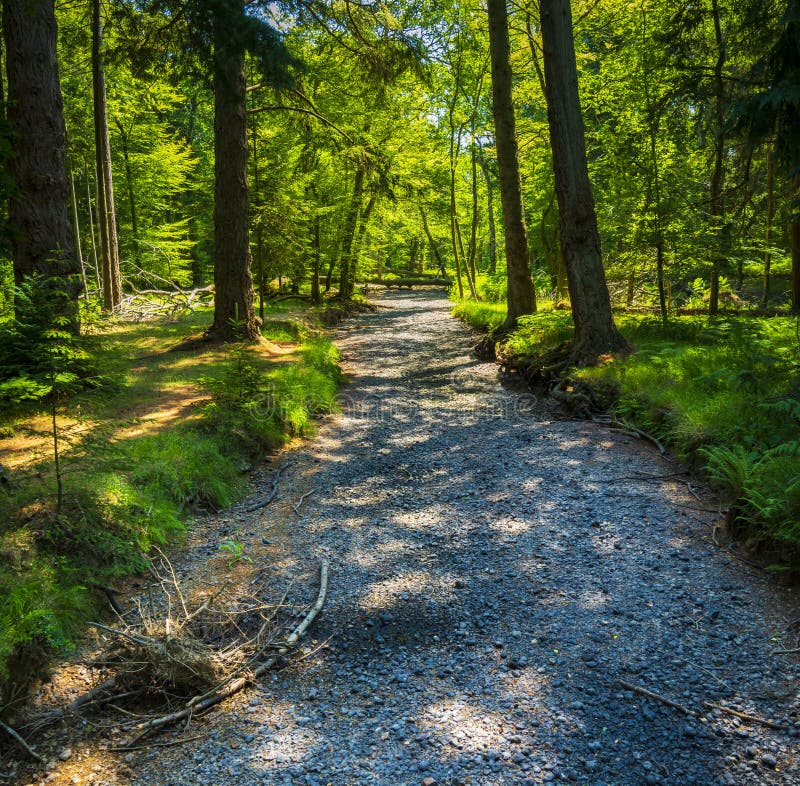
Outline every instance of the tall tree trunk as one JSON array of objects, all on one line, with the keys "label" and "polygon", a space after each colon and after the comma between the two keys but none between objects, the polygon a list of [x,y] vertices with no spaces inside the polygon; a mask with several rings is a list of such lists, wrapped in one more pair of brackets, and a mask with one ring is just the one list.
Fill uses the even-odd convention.
[{"label": "tall tree trunk", "polygon": [[717,53],[713,75],[714,104],[714,165],[710,183],[709,208],[710,229],[713,236],[709,300],[709,315],[716,316],[719,308],[719,294],[720,272],[723,254],[724,193],[726,142],[724,128],[724,88],[723,73],[726,60],[725,43],[723,39],[719,9],[717,0],[711,0],[712,15]]},{"label": "tall tree trunk", "polygon": [[[472,195],[472,215],[470,239],[468,265],[472,282],[476,290],[476,264],[478,219],[479,219],[478,206],[478,194],[477,163],[476,146],[474,138],[474,123],[473,121],[471,155]],[[477,290],[473,296],[478,299]]]},{"label": "tall tree trunk", "polygon": [[253,342],[260,340],[260,330],[255,313],[249,241],[248,150],[245,69],[245,58],[243,45],[232,28],[236,20],[244,16],[243,0],[223,0],[214,15],[214,139],[215,143],[214,246],[214,272],[215,298],[214,321],[208,335],[221,340],[238,339]]},{"label": "tall tree trunk", "polygon": [[80,238],[80,227],[77,201],[74,178],[74,174],[70,168],[70,172],[69,177],[72,215],[74,250],[74,255],[79,265],[82,288],[84,297],[88,299],[88,290],[85,267],[83,257]]},{"label": "tall tree trunk", "polygon": [[92,60],[94,128],[96,159],[98,178],[98,199],[97,208],[100,231],[103,287],[103,306],[106,311],[113,312],[121,303],[121,282],[112,172],[104,70],[103,63],[103,25],[101,0],[93,0],[92,13]]},{"label": "tall tree trunk", "polygon": [[494,210],[494,194],[492,178],[488,163],[482,155],[481,160],[481,166],[486,184],[487,192],[487,211],[489,238],[488,241],[489,263],[489,270],[492,275],[496,274],[497,270],[497,249],[496,228]]},{"label": "tall tree trunk", "polygon": [[263,222],[261,212],[260,172],[258,162],[258,142],[256,125],[252,129],[252,146],[253,164],[254,194],[256,233],[256,271],[258,286],[259,316],[263,323],[265,316],[265,286],[264,275]]},{"label": "tall tree trunk", "polygon": [[349,269],[350,271],[349,298],[355,290],[358,268],[359,254],[370,218],[373,210],[377,202],[377,195],[373,193],[361,214],[359,226],[351,248]]},{"label": "tall tree trunk", "polygon": [[502,330],[512,329],[519,316],[536,312],[535,293],[531,277],[526,230],[524,218],[512,89],[512,74],[510,62],[510,49],[506,0],[488,0],[488,8],[492,85],[492,98],[499,177],[504,226],[507,271],[508,275],[507,318]]},{"label": "tall tree trunk", "polygon": [[447,276],[446,266],[442,258],[430,231],[425,212],[421,204],[419,208],[424,231],[428,240],[430,248],[439,268],[442,278]]},{"label": "tall tree trunk", "polygon": [[775,146],[774,141],[770,143],[767,158],[767,180],[766,184],[767,192],[765,242],[762,301],[762,307],[767,308],[769,303],[771,282],[772,243],[773,225],[775,214],[775,204],[774,193],[775,177],[774,168]]},{"label": "tall tree trunk", "polygon": [[92,256],[94,268],[94,275],[98,297],[102,297],[102,290],[100,278],[100,269],[97,252],[97,246],[95,232],[95,225],[94,214],[92,206],[91,181],[89,175],[88,167],[84,159],[84,174],[86,181],[87,205],[92,251]]},{"label": "tall tree trunk", "polygon": [[80,290],[79,267],[72,253],[73,233],[68,211],[69,189],[66,159],[66,134],[57,59],[57,28],[53,0],[3,0],[3,27],[8,85],[8,123],[13,142],[13,152],[8,162],[8,171],[17,189],[9,202],[9,220],[12,227],[12,249],[14,276],[17,283],[33,274],[40,274],[69,296],[59,299],[74,329],[78,330],[78,317],[75,299]]},{"label": "tall tree trunk", "polygon": [[131,222],[131,230],[134,241],[138,240],[138,225],[135,193],[130,160],[128,136],[122,123],[118,118],[114,118],[120,134],[127,188]]},{"label": "tall tree trunk", "polygon": [[312,221],[312,246],[313,254],[312,259],[311,292],[311,303],[317,305],[321,302],[320,283],[321,253],[321,241],[320,220],[318,212],[315,209]]},{"label": "tall tree trunk", "polygon": [[790,228],[791,248],[792,314],[800,314],[800,176],[796,175],[791,180],[791,215]]},{"label": "tall tree trunk", "polygon": [[[458,237],[459,238],[456,198],[456,159],[453,151],[456,146],[451,133],[450,154],[450,226],[451,242],[453,251],[456,277],[459,299],[463,299],[464,295],[463,283],[461,278],[462,272],[461,266],[462,258],[459,248]],[[458,138],[460,145],[460,132]]]},{"label": "tall tree trunk", "polygon": [[540,15],[543,41],[548,113],[563,254],[568,274],[570,297],[575,328],[571,356],[572,361],[581,364],[592,363],[602,354],[624,348],[627,344],[615,327],[603,268],[593,195],[588,175],[583,122],[580,107],[570,5],[569,0],[540,0]]},{"label": "tall tree trunk", "polygon": [[348,212],[343,229],[340,268],[340,280],[339,297],[343,300],[349,299],[353,292],[352,286],[353,280],[351,273],[351,268],[353,261],[355,241],[364,187],[365,172],[362,166],[358,165],[355,174],[353,192]]}]

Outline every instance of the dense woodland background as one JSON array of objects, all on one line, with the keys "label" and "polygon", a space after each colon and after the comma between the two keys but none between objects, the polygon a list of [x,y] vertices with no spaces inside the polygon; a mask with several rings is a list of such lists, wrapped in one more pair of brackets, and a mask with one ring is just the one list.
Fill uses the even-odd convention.
[{"label": "dense woodland background", "polygon": [[[344,312],[366,287],[445,281],[463,319],[490,332],[482,350],[542,382],[541,367],[558,368],[557,393],[582,416],[603,412],[671,447],[726,494],[730,531],[768,549],[776,570],[788,567],[800,541],[800,417],[796,314],[800,313],[800,3],[796,0],[575,0],[524,3],[316,2],[261,3],[230,0],[67,2],[4,0],[0,132],[0,321],[0,378],[6,439],[11,440],[37,417],[46,419],[47,453],[18,472],[3,470],[0,576],[3,678],[25,652],[67,645],[93,587],[142,565],[142,553],[179,530],[191,504],[226,505],[241,487],[235,470],[334,406],[337,357],[317,328],[335,301]],[[169,376],[206,392],[201,420],[154,441],[113,437],[133,398]],[[205,331],[208,343],[190,345],[198,372],[176,364],[131,372],[145,355]],[[260,338],[295,343],[298,361],[276,369],[255,346]],[[265,379],[284,404],[253,428],[253,407],[263,400]],[[71,440],[62,429],[89,418],[93,435]],[[0,709],[21,692],[11,680]],[[244,341],[209,350],[213,339]]]}]

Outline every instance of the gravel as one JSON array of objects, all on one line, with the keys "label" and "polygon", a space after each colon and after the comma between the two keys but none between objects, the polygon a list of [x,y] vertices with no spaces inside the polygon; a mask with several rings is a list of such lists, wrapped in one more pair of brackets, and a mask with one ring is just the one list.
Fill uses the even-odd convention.
[{"label": "gravel", "polygon": [[[699,502],[676,475],[678,468],[645,443],[589,423],[560,420],[551,406],[512,384],[501,385],[496,366],[478,362],[469,351],[474,338],[449,315],[449,304],[438,293],[382,294],[380,310],[345,324],[335,333],[352,383],[342,391],[343,413],[326,419],[316,440],[295,450],[279,485],[288,512],[303,492],[316,488],[280,535],[289,547],[274,568],[277,575],[298,575],[310,601],[320,558],[331,560],[330,600],[303,647],[307,657],[226,704],[205,728],[193,724],[185,733],[207,735],[181,746],[137,752],[128,782],[143,786],[281,784],[489,785],[494,784],[800,784],[798,663],[770,653],[787,627],[787,592],[709,543],[708,501]],[[219,521],[235,520],[253,543],[271,543],[277,536],[264,530],[269,510],[244,515],[247,501]],[[702,707],[706,700],[785,724],[786,731],[775,730]],[[698,712],[696,719],[616,684],[616,678],[643,687]],[[250,502],[272,487],[268,475]]]}]

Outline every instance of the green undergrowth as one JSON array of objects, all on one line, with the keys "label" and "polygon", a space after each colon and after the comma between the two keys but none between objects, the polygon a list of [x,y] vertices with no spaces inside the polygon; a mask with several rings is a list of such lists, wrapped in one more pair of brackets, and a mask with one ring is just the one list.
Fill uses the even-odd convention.
[{"label": "green undergrowth", "polygon": [[[800,564],[800,379],[798,321],[790,316],[766,318],[743,316],[710,319],[705,316],[673,317],[665,327],[658,318],[618,314],[616,322],[635,350],[626,356],[607,359],[596,367],[570,371],[574,380],[593,392],[595,401],[609,407],[615,415],[667,444],[683,462],[706,477],[729,502],[732,533],[754,547],[779,556],[784,563]],[[572,330],[570,314],[545,307],[538,314],[521,319],[519,328],[504,343],[503,356],[531,357],[570,338]],[[474,327],[487,330],[501,323],[506,313],[502,304],[464,301],[457,303],[452,313]]]},{"label": "green undergrowth", "polygon": [[[47,413],[41,402],[0,409],[0,458],[7,476],[0,486],[0,714],[25,694],[26,684],[52,654],[70,648],[86,618],[104,598],[99,589],[118,578],[145,568],[149,549],[179,540],[193,509],[217,510],[241,497],[247,486],[247,471],[255,461],[294,437],[313,434],[315,415],[334,410],[340,373],[336,348],[319,332],[309,309],[298,315],[281,313],[274,323],[266,319],[263,334],[277,344],[258,347],[222,346],[193,341],[210,322],[210,312],[191,314],[175,322],[101,327],[83,343],[105,383],[102,387],[79,392],[58,404],[58,415],[64,494],[59,510]],[[21,454],[33,459],[20,464]]]}]

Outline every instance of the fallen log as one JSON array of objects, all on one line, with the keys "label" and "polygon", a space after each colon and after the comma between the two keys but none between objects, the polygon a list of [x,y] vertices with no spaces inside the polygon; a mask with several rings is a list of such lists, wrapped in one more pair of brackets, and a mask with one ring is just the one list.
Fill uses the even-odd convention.
[{"label": "fallen log", "polygon": [[415,286],[448,286],[452,283],[449,279],[438,277],[432,277],[417,276],[413,277],[391,278],[390,279],[376,278],[368,280],[369,285],[383,286],[387,288],[406,288],[411,289]]}]

